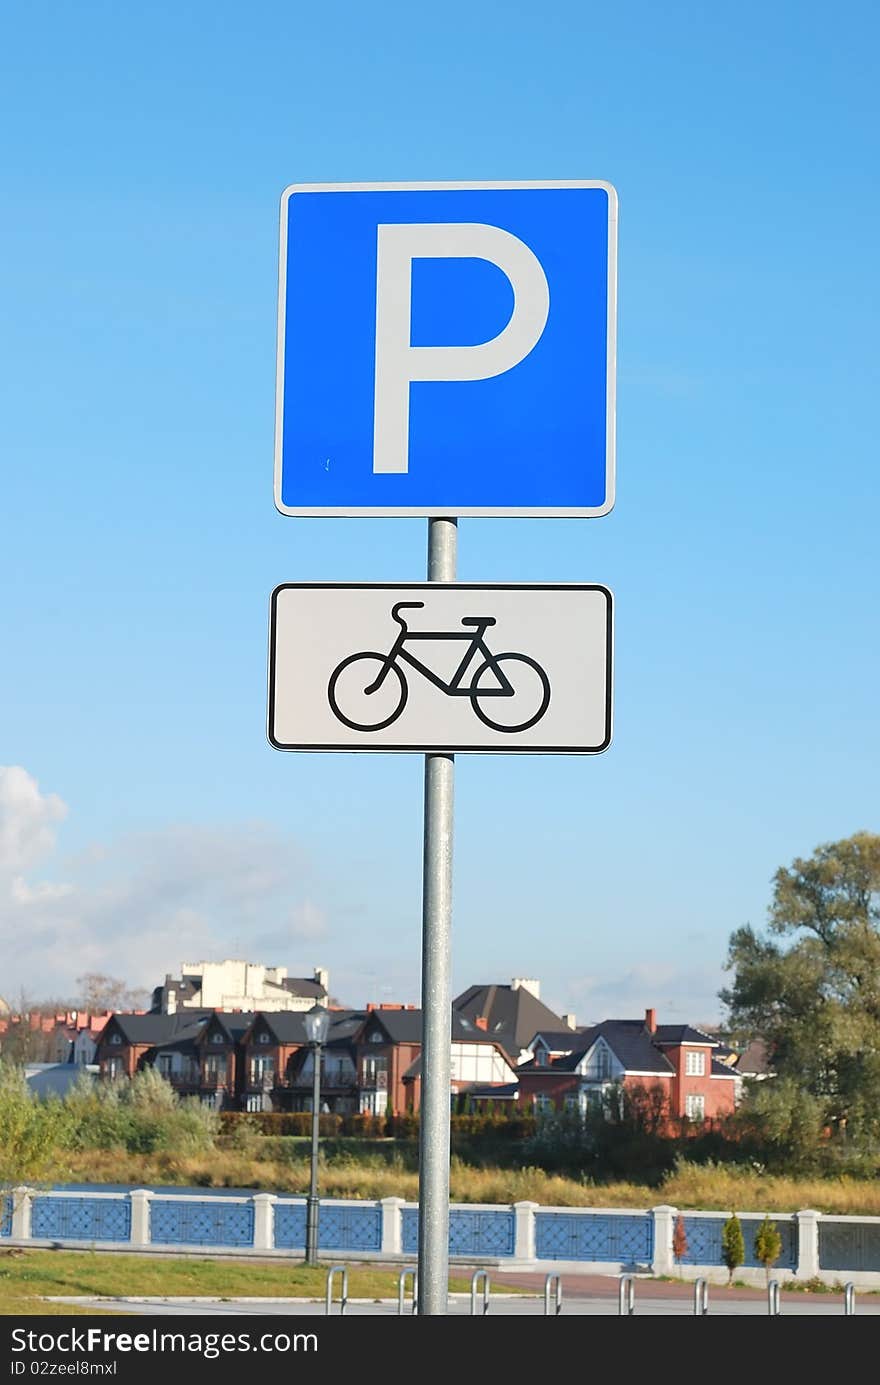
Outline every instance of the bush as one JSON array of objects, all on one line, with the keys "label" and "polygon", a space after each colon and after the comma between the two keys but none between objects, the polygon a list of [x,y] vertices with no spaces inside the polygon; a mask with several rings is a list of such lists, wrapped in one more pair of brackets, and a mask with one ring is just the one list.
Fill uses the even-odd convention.
[{"label": "bush", "polygon": [[194,1099],[181,1099],[166,1080],[150,1067],[136,1074],[130,1082],[93,1084],[84,1077],[62,1102],[69,1120],[69,1147],[76,1149],[116,1149],[134,1153],[196,1153],[213,1149],[219,1129],[218,1113]]},{"label": "bush", "polygon": [[36,1100],[28,1088],[22,1069],[0,1062],[0,1186],[11,1186],[24,1181],[36,1181],[47,1171],[58,1148],[64,1146],[69,1138],[69,1118],[63,1103],[55,1097],[45,1101]]},{"label": "bush", "polygon": [[756,1258],[764,1265],[766,1276],[769,1284],[770,1269],[780,1256],[782,1248],[781,1236],[775,1223],[770,1218],[768,1214],[764,1218],[759,1226],[755,1236],[754,1246]]},{"label": "bush", "polygon": [[735,1213],[722,1226],[721,1248],[723,1261],[728,1270],[729,1276],[728,1283],[732,1283],[734,1273],[737,1267],[743,1264],[745,1256],[745,1246],[741,1223]]}]

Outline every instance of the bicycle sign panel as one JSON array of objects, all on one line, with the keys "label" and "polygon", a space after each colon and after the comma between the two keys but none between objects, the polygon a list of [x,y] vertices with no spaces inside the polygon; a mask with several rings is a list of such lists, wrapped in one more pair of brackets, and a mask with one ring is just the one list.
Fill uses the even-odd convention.
[{"label": "bicycle sign panel", "polygon": [[612,596],[604,586],[569,584],[381,584],[289,583],[273,592],[270,619],[269,740],[276,749],[352,751],[598,753],[611,744]]}]

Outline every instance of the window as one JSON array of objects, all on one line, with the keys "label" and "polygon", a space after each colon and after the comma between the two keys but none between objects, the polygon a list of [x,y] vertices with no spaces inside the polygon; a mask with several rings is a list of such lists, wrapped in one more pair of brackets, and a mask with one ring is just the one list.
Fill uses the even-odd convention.
[{"label": "window", "polygon": [[387,1078],[388,1062],[386,1057],[367,1057],[363,1059],[362,1072],[362,1082],[365,1087],[387,1088]]},{"label": "window", "polygon": [[122,1063],[121,1059],[117,1057],[108,1059],[106,1069],[108,1078],[112,1079],[116,1079],[122,1076]]},{"label": "window", "polygon": [[111,1044],[116,1045],[120,1045],[122,1041],[121,1034],[118,1032],[113,1032],[110,1038]]},{"label": "window", "polygon": [[609,1079],[611,1075],[611,1067],[610,1054],[607,1048],[602,1045],[597,1049],[596,1058],[597,1076],[599,1081],[604,1081]]},{"label": "window", "polygon": [[705,1073],[705,1053],[700,1050],[691,1050],[686,1052],[685,1073],[690,1076],[703,1076]]},{"label": "window", "polygon": [[268,1044],[270,1040],[270,1037],[267,1031],[261,1031],[258,1036],[258,1042],[261,1044]]},{"label": "window", "polygon": [[158,1060],[158,1070],[161,1075],[165,1077],[170,1077],[172,1069],[172,1055],[168,1054],[160,1054]]},{"label": "window", "polygon": [[705,1117],[705,1097],[700,1094],[689,1094],[686,1098],[686,1115],[689,1120],[698,1121],[703,1121]]},{"label": "window", "polygon": [[274,1073],[274,1061],[272,1057],[262,1055],[252,1059],[251,1066],[251,1080],[255,1083],[262,1083],[267,1081],[273,1077]]}]

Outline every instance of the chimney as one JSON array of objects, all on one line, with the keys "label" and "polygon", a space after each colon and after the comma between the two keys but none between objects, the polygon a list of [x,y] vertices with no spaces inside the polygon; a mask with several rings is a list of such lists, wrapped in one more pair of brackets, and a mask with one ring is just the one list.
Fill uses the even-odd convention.
[{"label": "chimney", "polygon": [[656,1009],[652,1008],[648,1008],[645,1012],[645,1027],[649,1033],[654,1034],[657,1028],[656,1019]]},{"label": "chimney", "polygon": [[329,972],[326,968],[320,967],[314,967],[314,981],[319,985],[329,994]]},{"label": "chimney", "polygon": [[562,1018],[564,1025],[569,1029],[574,1030],[577,1028],[576,1021],[576,1017],[574,1013],[563,1013]]},{"label": "chimney", "polygon": [[172,1015],[176,1013],[177,1009],[177,996],[175,988],[169,987],[166,991],[166,1014]]},{"label": "chimney", "polygon": [[523,989],[533,995],[536,999],[540,999],[540,981],[534,978],[520,977],[513,977],[511,984],[511,990]]}]

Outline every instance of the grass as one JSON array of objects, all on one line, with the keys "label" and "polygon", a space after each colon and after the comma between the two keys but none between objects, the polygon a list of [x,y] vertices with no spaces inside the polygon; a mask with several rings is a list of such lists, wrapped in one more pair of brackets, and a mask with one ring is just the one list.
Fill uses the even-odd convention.
[{"label": "grass", "polygon": [[[224,1298],[279,1297],[324,1299],[327,1267],[312,1268],[301,1263],[271,1264],[250,1261],[246,1263],[218,1259],[104,1254],[92,1252],[6,1249],[0,1252],[0,1315],[92,1312],[81,1307],[46,1303],[42,1295],[96,1296],[217,1297]],[[349,1267],[349,1297],[354,1298],[396,1298],[398,1270]],[[450,1280],[451,1291],[466,1291],[470,1279]]]},{"label": "grass", "polygon": [[[851,1177],[796,1179],[731,1165],[679,1165],[658,1187],[629,1181],[595,1184],[531,1167],[477,1167],[453,1157],[451,1172],[451,1200],[463,1203],[509,1203],[526,1199],[545,1205],[584,1207],[647,1207],[666,1202],[685,1210],[763,1211],[790,1212],[809,1207],[828,1214],[880,1215],[880,1181]],[[58,1181],[238,1188],[305,1194],[309,1186],[309,1162],[302,1142],[269,1138],[257,1141],[256,1151],[219,1150],[210,1155],[136,1155],[118,1151],[95,1151],[63,1155],[47,1175],[47,1181]],[[319,1187],[324,1197],[375,1199],[393,1195],[416,1201],[419,1176],[412,1151],[389,1147],[358,1152],[349,1146],[321,1158]]]}]

